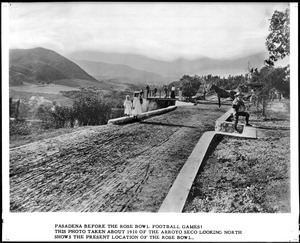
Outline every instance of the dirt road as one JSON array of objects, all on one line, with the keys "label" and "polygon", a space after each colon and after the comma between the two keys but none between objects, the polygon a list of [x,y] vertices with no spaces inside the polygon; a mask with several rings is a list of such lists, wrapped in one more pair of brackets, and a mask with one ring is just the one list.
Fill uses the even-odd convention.
[{"label": "dirt road", "polygon": [[54,211],[71,212],[156,212],[160,206],[182,166],[186,161],[204,131],[214,130],[214,121],[229,109],[225,106],[219,108],[215,105],[200,105],[193,106],[179,107],[172,112],[135,123],[124,125],[107,125],[94,127],[28,144],[10,150],[10,210],[16,212],[50,212]]}]

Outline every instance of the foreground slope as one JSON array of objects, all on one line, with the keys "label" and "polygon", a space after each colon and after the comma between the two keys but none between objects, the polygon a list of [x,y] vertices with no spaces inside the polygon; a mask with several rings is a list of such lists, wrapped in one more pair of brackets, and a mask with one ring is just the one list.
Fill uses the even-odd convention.
[{"label": "foreground slope", "polygon": [[174,111],[136,123],[119,126],[115,125],[109,125],[90,127],[84,130],[36,142],[19,147],[10,150],[10,209],[14,212],[27,212],[31,211],[44,212],[56,211],[89,212],[156,212],[159,208],[181,168],[186,161],[204,131],[214,130],[214,121],[229,108],[223,105],[220,110],[217,106],[205,105],[187,107],[179,107]]}]

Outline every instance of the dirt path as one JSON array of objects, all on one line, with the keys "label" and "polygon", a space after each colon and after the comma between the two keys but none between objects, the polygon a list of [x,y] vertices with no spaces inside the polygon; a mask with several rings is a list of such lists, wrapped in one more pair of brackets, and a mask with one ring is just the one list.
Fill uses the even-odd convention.
[{"label": "dirt path", "polygon": [[115,125],[108,125],[89,128],[81,131],[43,140],[16,148],[10,149],[10,187],[11,211],[21,212],[34,211],[59,211],[118,212],[122,211],[131,212],[156,212],[164,199],[177,175],[203,133],[209,130],[214,130],[214,123],[217,118],[227,111],[228,107],[224,106],[220,109],[213,105],[196,105],[198,106],[179,107],[174,111],[136,123],[119,126]]}]

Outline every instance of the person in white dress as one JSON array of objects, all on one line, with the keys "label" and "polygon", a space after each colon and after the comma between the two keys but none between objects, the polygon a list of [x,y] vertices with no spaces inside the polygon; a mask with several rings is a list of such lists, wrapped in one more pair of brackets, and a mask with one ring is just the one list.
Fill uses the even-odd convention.
[{"label": "person in white dress", "polygon": [[141,98],[139,93],[134,93],[134,95],[132,107],[133,108],[132,113],[135,119],[137,119],[138,115],[142,113],[142,106],[140,101],[140,97]]},{"label": "person in white dress", "polygon": [[179,101],[182,101],[183,100],[182,95],[182,91],[180,87],[178,89],[178,97]]},{"label": "person in white dress", "polygon": [[131,96],[127,95],[125,100],[123,104],[125,109],[124,108],[124,113],[126,116],[130,116],[132,113],[132,100],[131,102],[130,97]]}]

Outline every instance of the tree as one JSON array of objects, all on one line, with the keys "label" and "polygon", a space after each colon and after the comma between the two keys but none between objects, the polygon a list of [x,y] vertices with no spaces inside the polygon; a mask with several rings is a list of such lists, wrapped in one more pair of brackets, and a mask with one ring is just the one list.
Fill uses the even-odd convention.
[{"label": "tree", "polygon": [[269,28],[270,32],[266,39],[266,43],[265,43],[270,55],[269,60],[265,60],[265,63],[270,66],[274,66],[274,61],[275,63],[278,59],[282,59],[284,58],[290,54],[290,15],[289,8],[288,8],[283,12],[275,10],[273,14],[271,19]]},{"label": "tree", "polygon": [[256,95],[258,100],[261,102],[262,106],[262,115],[265,116],[265,109],[272,90],[276,90],[283,94],[286,97],[288,97],[290,92],[290,83],[288,74],[289,72],[289,66],[288,66],[284,68],[281,67],[275,68],[271,66],[265,66],[258,71],[257,69],[251,69],[251,83],[254,84],[263,84],[263,86],[256,91]]},{"label": "tree", "polygon": [[195,95],[198,91],[200,87],[201,83],[200,79],[202,79],[198,76],[193,76],[185,75],[180,79],[182,91],[182,95],[188,98],[188,100],[191,100],[191,97]]},{"label": "tree", "polygon": [[269,80],[271,88],[274,88],[281,93],[286,97],[289,97],[290,91],[290,84],[289,79],[287,75],[288,70],[288,67],[282,68],[283,67],[280,67],[272,69],[272,71],[269,76]]}]

